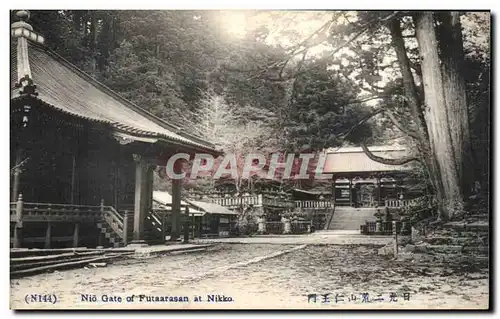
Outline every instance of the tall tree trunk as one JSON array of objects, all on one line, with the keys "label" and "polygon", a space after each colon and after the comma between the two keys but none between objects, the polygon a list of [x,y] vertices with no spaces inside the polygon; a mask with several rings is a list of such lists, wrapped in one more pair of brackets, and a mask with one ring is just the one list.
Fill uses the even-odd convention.
[{"label": "tall tree trunk", "polygon": [[415,15],[416,34],[422,66],[422,79],[424,87],[425,99],[425,116],[433,159],[436,164],[436,171],[434,172],[441,181],[443,189],[441,194],[438,193],[439,211],[439,216],[443,219],[447,219],[452,216],[453,211],[462,209],[463,205],[463,199],[457,172],[457,167],[455,157],[455,151],[453,146],[446,102],[439,58],[438,53],[438,43],[435,30],[433,12],[422,12]]},{"label": "tall tree trunk", "polygon": [[450,130],[457,170],[458,178],[460,183],[462,194],[466,198],[470,195],[474,180],[474,163],[471,145],[471,141],[467,100],[465,84],[465,80],[462,67],[464,63],[463,45],[459,12],[440,12],[439,16],[441,23],[439,30],[440,40],[439,40],[442,65],[443,80],[445,99],[448,112],[448,118],[450,125]]},{"label": "tall tree trunk", "polygon": [[[444,188],[439,170],[439,167],[430,146],[428,129],[427,127],[421,100],[418,95],[414,77],[411,70],[410,61],[407,54],[404,39],[402,35],[401,24],[400,19],[393,19],[389,24],[392,40],[392,45],[396,53],[403,80],[405,95],[407,99],[409,108],[417,126],[417,131],[418,137],[417,141],[421,155],[422,161],[425,165],[429,178],[433,187],[434,194],[439,198],[444,198]],[[439,210],[444,212],[444,209]]]},{"label": "tall tree trunk", "polygon": [[97,16],[97,12],[95,11],[89,11],[90,17],[90,26],[89,41],[89,45],[91,52],[91,61],[90,59],[92,74],[94,76],[96,76],[96,71],[97,43],[97,25],[98,21]]},{"label": "tall tree trunk", "polygon": [[415,80],[411,71],[410,61],[407,55],[401,28],[401,23],[399,19],[395,19],[390,22],[389,27],[392,39],[392,45],[396,53],[400,69],[402,75],[405,95],[407,97],[408,105],[417,126],[417,131],[420,137],[418,142],[427,148],[428,148],[428,133],[425,125],[425,121],[420,99],[417,92],[417,88],[415,84]]}]

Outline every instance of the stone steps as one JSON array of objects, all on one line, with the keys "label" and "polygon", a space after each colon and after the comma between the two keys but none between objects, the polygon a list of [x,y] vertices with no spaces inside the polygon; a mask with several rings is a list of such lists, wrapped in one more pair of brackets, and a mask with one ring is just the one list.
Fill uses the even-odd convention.
[{"label": "stone steps", "polygon": [[466,231],[485,232],[489,232],[489,225],[488,223],[480,222],[466,223],[468,222],[450,222],[443,224],[443,228],[446,229],[450,229],[460,231]]},{"label": "stone steps", "polygon": [[373,215],[377,212],[375,208],[364,208],[342,207],[336,207],[328,229],[331,230],[359,230],[361,225],[364,225],[366,221],[375,221],[376,217]]},{"label": "stone steps", "polygon": [[437,254],[421,253],[412,253],[402,252],[398,254],[397,260],[407,262],[417,263],[422,262],[427,263],[431,262],[434,266],[439,263],[448,264],[462,264],[468,267],[489,268],[489,257],[481,255],[455,254],[435,253]]},{"label": "stone steps", "polygon": [[433,245],[453,245],[472,246],[484,244],[482,240],[481,240],[476,237],[456,237],[448,236],[436,237],[432,236],[434,237],[425,238],[425,242],[430,244]]}]

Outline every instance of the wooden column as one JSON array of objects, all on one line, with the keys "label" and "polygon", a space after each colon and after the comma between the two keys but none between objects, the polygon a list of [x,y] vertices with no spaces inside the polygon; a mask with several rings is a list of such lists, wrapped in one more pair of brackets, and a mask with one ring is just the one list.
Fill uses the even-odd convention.
[{"label": "wooden column", "polygon": [[125,247],[128,243],[128,210],[125,210],[123,220],[123,241]]},{"label": "wooden column", "polygon": [[47,225],[45,240],[44,248],[46,249],[50,249],[51,247],[51,230],[52,226],[50,222],[48,222]]},{"label": "wooden column", "polygon": [[70,204],[75,204],[76,192],[76,157],[74,154],[72,157],[72,167],[71,184]]},{"label": "wooden column", "polygon": [[376,194],[377,196],[377,207],[380,206],[381,200],[381,183],[380,178],[377,174],[376,180],[378,181],[376,181],[377,185],[376,184],[377,188]]},{"label": "wooden column", "polygon": [[[172,207],[171,220],[172,224],[171,231],[171,236],[170,241],[176,241],[179,237],[180,225],[181,203],[181,194],[182,180],[178,179],[172,179]],[[178,174],[182,173],[182,168],[181,164],[178,160],[174,165],[174,173]]]},{"label": "wooden column", "polygon": [[117,210],[119,206],[119,191],[120,179],[120,175],[121,171],[120,170],[119,163],[115,162],[114,171],[114,176],[113,195],[113,205]]},{"label": "wooden column", "polygon": [[332,177],[333,182],[332,180],[332,194],[333,206],[335,206],[336,200],[336,177],[334,174]]},{"label": "wooden column", "polygon": [[184,241],[184,243],[188,243],[189,241],[189,231],[190,223],[189,212],[189,208],[190,207],[186,206],[185,210],[183,227]]},{"label": "wooden column", "polygon": [[352,180],[353,179],[349,178],[349,204],[352,208],[352,201],[353,197],[352,190]]},{"label": "wooden column", "polygon": [[146,184],[147,176],[146,166],[143,159],[140,155],[134,154],[134,161],[136,162],[135,179],[135,188],[134,211],[134,216],[133,239],[131,244],[140,245],[145,245],[144,236],[144,230],[145,212],[146,204],[145,202],[146,198],[145,194],[147,189]]},{"label": "wooden column", "polygon": [[80,225],[79,223],[75,223],[74,227],[73,240],[73,246],[74,248],[78,247],[79,241],[79,233]]},{"label": "wooden column", "polygon": [[16,203],[16,224],[14,230],[14,240],[13,247],[16,248],[21,248],[22,244],[22,236],[23,220],[22,216],[23,212],[23,203],[22,194],[19,194],[19,196]]},{"label": "wooden column", "polygon": [[16,152],[15,166],[13,174],[12,187],[11,202],[13,202],[17,201],[18,197],[19,189],[20,177],[22,170],[21,171],[22,155],[23,153],[21,149],[18,149]]},{"label": "wooden column", "polygon": [[153,206],[153,194],[154,188],[153,190],[154,176],[154,170],[156,167],[156,165],[151,165],[150,163],[147,167],[147,183],[146,188],[147,186],[146,198],[146,202],[147,210],[146,214],[150,212],[152,210]]}]

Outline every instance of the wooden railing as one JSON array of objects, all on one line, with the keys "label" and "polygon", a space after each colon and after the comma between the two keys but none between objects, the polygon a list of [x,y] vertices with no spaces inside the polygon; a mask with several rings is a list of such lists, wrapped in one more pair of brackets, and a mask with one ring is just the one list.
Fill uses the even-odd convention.
[{"label": "wooden railing", "polygon": [[211,202],[222,206],[231,207],[236,207],[250,205],[258,206],[262,206],[263,202],[263,200],[262,195],[257,195],[253,196],[231,197],[218,197],[206,198]]},{"label": "wooden railing", "polygon": [[333,207],[332,202],[323,200],[305,200],[301,201],[295,201],[295,207],[298,208],[307,208],[318,209],[329,208]]},{"label": "wooden railing", "polygon": [[102,206],[103,216],[105,220],[107,223],[111,228],[122,240],[125,238],[126,232],[125,227],[126,223],[124,223],[124,216],[123,216],[111,206]]},{"label": "wooden railing", "polygon": [[302,208],[319,209],[330,208],[334,205],[329,201],[323,200],[299,200],[295,201],[282,198],[271,197],[269,196],[256,195],[254,196],[230,197],[218,197],[206,198],[211,202],[222,206],[231,207],[236,207],[249,205],[260,206],[270,206],[286,208],[292,209],[295,208]]},{"label": "wooden railing", "polygon": [[385,205],[386,207],[395,208],[411,206],[418,204],[420,202],[425,201],[429,201],[433,204],[435,204],[435,198],[432,196],[423,196],[417,198],[406,200],[385,200]]},{"label": "wooden railing", "polygon": [[266,206],[271,206],[283,208],[291,209],[295,208],[295,203],[292,201],[280,198],[267,197],[263,197],[263,205]]},{"label": "wooden railing", "polygon": [[[374,221],[372,222],[366,221],[364,226],[363,224],[361,228],[361,233],[364,234],[371,235],[375,234],[382,235],[392,235],[393,233],[393,228],[394,222],[392,221],[381,221],[380,223],[379,230],[377,233],[377,223],[379,223]],[[402,224],[400,221],[396,221],[396,233],[400,235],[402,228]]]},{"label": "wooden railing", "polygon": [[385,200],[385,205],[386,207],[395,208],[409,206],[410,201],[408,200]]},{"label": "wooden railing", "polygon": [[[53,222],[64,221],[97,221],[102,217],[101,206],[78,205],[62,204],[38,203],[22,202],[22,221],[49,221]],[[16,211],[11,209],[11,221],[13,222],[17,220]],[[18,204],[19,202],[15,203],[11,203],[11,207]]]},{"label": "wooden railing", "polygon": [[16,214],[16,202],[10,202],[10,213],[11,219],[12,221],[12,216],[15,216]]}]

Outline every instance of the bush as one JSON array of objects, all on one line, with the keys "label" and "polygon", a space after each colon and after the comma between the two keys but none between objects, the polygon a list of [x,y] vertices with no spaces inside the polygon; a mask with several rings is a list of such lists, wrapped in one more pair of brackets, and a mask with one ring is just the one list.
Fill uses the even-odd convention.
[{"label": "bush", "polygon": [[237,221],[235,227],[236,229],[236,233],[240,236],[248,236],[256,233],[258,229],[258,225],[257,220],[254,216],[248,215],[244,215],[242,216],[240,215]]}]

